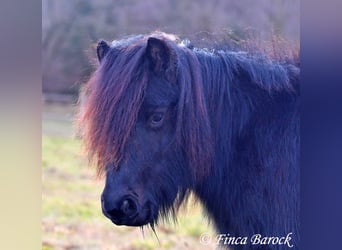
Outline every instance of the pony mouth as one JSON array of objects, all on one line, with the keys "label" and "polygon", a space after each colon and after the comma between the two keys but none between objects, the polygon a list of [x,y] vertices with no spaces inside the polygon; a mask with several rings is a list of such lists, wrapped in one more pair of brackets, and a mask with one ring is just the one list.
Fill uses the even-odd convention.
[{"label": "pony mouth", "polygon": [[139,227],[144,226],[148,224],[154,223],[154,222],[157,218],[158,213],[156,212],[157,210],[151,205],[146,205],[141,211],[134,214],[127,218],[122,219],[118,220],[118,219],[111,218],[112,223],[119,226],[126,226]]}]

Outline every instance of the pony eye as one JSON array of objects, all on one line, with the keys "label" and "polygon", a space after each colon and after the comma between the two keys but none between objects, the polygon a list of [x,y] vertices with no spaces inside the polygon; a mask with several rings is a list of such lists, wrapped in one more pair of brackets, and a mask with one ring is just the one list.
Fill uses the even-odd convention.
[{"label": "pony eye", "polygon": [[155,113],[151,115],[150,119],[150,123],[151,127],[156,128],[161,126],[163,122],[164,118],[164,114],[160,112],[156,113]]}]

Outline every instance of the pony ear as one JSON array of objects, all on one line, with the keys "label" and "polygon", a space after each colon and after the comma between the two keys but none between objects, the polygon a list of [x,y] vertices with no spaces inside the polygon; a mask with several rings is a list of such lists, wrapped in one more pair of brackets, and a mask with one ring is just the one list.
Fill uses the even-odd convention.
[{"label": "pony ear", "polygon": [[170,64],[172,55],[171,50],[166,42],[157,38],[151,37],[147,39],[147,45],[146,54],[151,66],[152,70],[156,73],[160,73],[164,72],[170,68]]},{"label": "pony ear", "polygon": [[110,47],[107,43],[106,41],[102,40],[98,42],[96,52],[97,50],[97,54],[98,60],[100,63],[108,52],[110,48]]}]

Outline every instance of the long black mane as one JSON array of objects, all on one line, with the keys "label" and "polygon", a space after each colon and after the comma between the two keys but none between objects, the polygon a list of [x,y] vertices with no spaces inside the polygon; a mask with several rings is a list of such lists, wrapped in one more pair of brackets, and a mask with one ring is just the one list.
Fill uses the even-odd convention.
[{"label": "long black mane", "polygon": [[[119,161],[122,157],[124,147],[137,117],[137,113],[141,106],[148,78],[144,72],[148,70],[144,60],[147,38],[152,36],[162,38],[174,49],[177,62],[176,69],[177,79],[174,79],[181,90],[178,113],[177,131],[179,142],[188,145],[189,161],[196,166],[199,177],[207,171],[209,158],[212,152],[209,148],[212,143],[212,127],[218,125],[209,116],[206,109],[210,108],[212,112],[219,110],[230,110],[232,115],[234,108],[227,106],[237,104],[232,99],[231,93],[239,94],[241,80],[248,83],[249,87],[255,90],[259,89],[265,94],[271,95],[277,92],[298,92],[298,80],[299,70],[297,66],[286,61],[282,62],[275,61],[262,54],[252,54],[241,51],[227,51],[216,49],[200,49],[192,47],[187,40],[181,40],[177,37],[160,33],[156,33],[146,36],[140,35],[113,42],[113,48],[85,87],[85,91],[89,96],[80,120],[80,125],[89,155],[97,164],[101,173],[107,163],[114,160]],[[246,114],[230,120],[247,119],[247,109],[252,107],[254,103],[250,103],[252,106],[244,106]],[[107,115],[107,113],[115,110],[125,108],[127,112],[119,111],[117,115]],[[250,102],[250,97],[245,95],[246,100],[235,100]],[[208,126],[211,119],[212,126]],[[240,122],[241,127],[244,122]]]},{"label": "long black mane", "polygon": [[[298,58],[283,60],[274,60],[261,53],[252,54],[244,51],[227,51],[217,50],[213,51],[193,49],[200,62],[205,96],[215,143],[214,168],[208,181],[200,184],[196,189],[212,216],[218,221],[224,218],[233,218],[245,226],[235,225],[231,222],[218,223],[219,232],[227,230],[227,224],[231,224],[229,228],[234,228],[238,235],[250,235],[254,232],[293,232],[299,238],[299,201],[299,105],[299,96],[300,92],[299,77],[299,62]],[[255,192],[269,197],[268,202],[255,196]],[[258,209],[260,210],[259,218],[251,218]],[[255,224],[247,224],[253,220],[259,223],[257,229]],[[232,214],[227,215],[219,212],[229,210]],[[224,199],[221,204],[210,201]],[[250,214],[246,215],[246,209],[249,205]],[[224,192],[217,189],[220,187],[226,187]],[[243,194],[239,189],[250,190]],[[283,214],[289,217],[286,219],[282,218]],[[231,195],[225,195],[227,189]],[[270,228],[271,223],[276,226]],[[284,231],[278,229],[286,227]]]}]

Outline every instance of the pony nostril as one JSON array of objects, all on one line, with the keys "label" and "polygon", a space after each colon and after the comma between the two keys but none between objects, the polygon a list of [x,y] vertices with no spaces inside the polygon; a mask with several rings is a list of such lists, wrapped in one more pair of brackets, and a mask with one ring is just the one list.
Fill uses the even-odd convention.
[{"label": "pony nostril", "polygon": [[135,214],[137,210],[137,206],[135,202],[133,200],[129,199],[125,199],[124,201],[123,199],[122,205],[121,203],[120,209],[123,215],[127,216],[131,216]]},{"label": "pony nostril", "polygon": [[126,198],[120,202],[113,208],[109,210],[103,210],[105,211],[105,215],[111,219],[116,221],[120,221],[124,219],[128,219],[134,217],[134,215],[136,215],[138,210],[137,203],[133,200],[129,198]]}]

